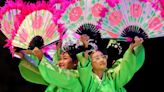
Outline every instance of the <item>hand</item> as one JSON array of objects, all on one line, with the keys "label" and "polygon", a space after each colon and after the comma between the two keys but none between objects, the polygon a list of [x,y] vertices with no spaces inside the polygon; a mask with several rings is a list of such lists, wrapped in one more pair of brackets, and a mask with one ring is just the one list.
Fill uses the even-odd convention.
[{"label": "hand", "polygon": [[31,50],[24,50],[20,48],[16,47],[12,48],[14,49],[14,53],[15,55],[14,56],[19,58],[22,59],[24,58],[24,54],[33,54]]},{"label": "hand", "polygon": [[80,39],[83,44],[85,48],[88,48],[89,40],[89,36],[85,34],[84,34],[82,35],[81,35]]},{"label": "hand", "polygon": [[130,47],[132,50],[136,47],[142,44],[144,40],[142,39],[144,38],[140,38],[137,36],[135,36],[134,40],[135,42],[131,44],[130,43]]},{"label": "hand", "polygon": [[62,41],[60,39],[59,42],[56,43],[56,49],[59,50],[60,49],[62,45]]},{"label": "hand", "polygon": [[35,47],[32,52],[33,52],[34,55],[38,57],[39,60],[41,60],[43,56],[43,53],[39,48]]}]

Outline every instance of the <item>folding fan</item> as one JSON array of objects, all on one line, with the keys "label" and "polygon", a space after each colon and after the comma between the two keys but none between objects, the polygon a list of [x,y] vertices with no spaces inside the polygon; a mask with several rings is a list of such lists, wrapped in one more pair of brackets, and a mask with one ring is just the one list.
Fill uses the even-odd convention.
[{"label": "folding fan", "polygon": [[14,24],[15,25],[18,23],[14,21],[17,20],[16,17],[17,16],[21,13],[24,7],[26,7],[26,5],[20,0],[18,0],[14,2],[10,0],[7,0],[4,6],[2,7],[1,7],[0,11],[0,15],[1,29],[2,33],[6,36],[7,39],[4,41],[6,41],[6,45],[5,43],[4,47],[8,47],[9,48],[11,53],[13,54],[11,55],[14,55],[13,46],[11,44],[11,39],[13,39],[14,35],[12,35],[16,32]]},{"label": "folding fan", "polygon": [[58,30],[58,26],[56,25],[52,19],[53,19],[53,13],[47,9],[48,10],[44,9],[38,9],[40,10],[35,10],[30,13],[27,15],[25,17],[17,31],[17,33],[12,41],[12,45],[16,47],[18,47],[24,49],[28,49],[30,41],[35,37],[38,36],[42,37],[42,38],[44,42],[44,46],[47,45],[48,45],[55,41],[59,40],[60,35],[59,34],[57,30]]},{"label": "folding fan", "polygon": [[108,11],[104,18],[102,19],[101,26],[102,31],[106,31],[106,37],[113,38],[131,37],[138,36],[145,38],[153,38],[157,37],[164,36],[164,22],[160,14],[160,11],[157,10],[153,8],[151,3],[149,2],[142,2],[139,0],[122,0],[114,7],[110,7],[109,6]]},{"label": "folding fan", "polygon": [[3,14],[3,17],[1,21],[1,30],[3,33],[7,38],[11,38],[13,30],[14,30],[14,20],[15,16],[21,12],[19,9],[11,9],[7,11],[5,12],[7,13]]},{"label": "folding fan", "polygon": [[8,0],[4,6],[0,9],[0,14],[1,28],[2,33],[8,38],[6,39],[10,39],[11,38],[13,33],[15,30],[14,23],[15,25],[15,17],[19,14],[21,13],[23,7],[25,7],[25,5],[21,2],[13,2]]},{"label": "folding fan", "polygon": [[[70,31],[76,32],[80,26],[87,24],[90,24],[96,27],[99,25],[99,21],[104,15],[106,11],[106,9],[102,0],[77,0],[76,2],[70,5],[62,15],[58,22],[63,24],[65,28],[69,30]],[[90,28],[93,26],[88,26],[88,28]]]},{"label": "folding fan", "polygon": [[62,39],[62,50],[66,51],[64,50],[71,45],[75,44],[78,45],[83,43],[80,43],[79,38],[80,40],[80,36],[76,33],[72,31],[68,30],[63,34],[61,41]]}]

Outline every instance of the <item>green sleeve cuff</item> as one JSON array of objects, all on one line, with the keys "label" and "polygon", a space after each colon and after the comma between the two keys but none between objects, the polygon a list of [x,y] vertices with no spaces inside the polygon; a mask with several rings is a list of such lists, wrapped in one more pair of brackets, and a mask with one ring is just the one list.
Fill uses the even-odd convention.
[{"label": "green sleeve cuff", "polygon": [[81,53],[77,54],[77,58],[80,63],[79,64],[80,67],[84,67],[88,66],[88,65],[91,61],[90,57],[89,55],[87,59],[86,57],[85,59],[84,54],[82,51]]}]

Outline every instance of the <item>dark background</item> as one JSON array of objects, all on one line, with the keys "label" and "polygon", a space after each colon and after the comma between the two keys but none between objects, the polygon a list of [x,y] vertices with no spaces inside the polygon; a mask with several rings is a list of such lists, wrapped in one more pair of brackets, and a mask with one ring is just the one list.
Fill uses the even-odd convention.
[{"label": "dark background", "polygon": [[[145,40],[144,43],[143,42],[146,52],[146,59],[144,64],[142,68],[135,74],[133,78],[125,87],[126,88],[128,92],[161,92],[161,90],[163,90],[163,67],[163,62],[164,53],[163,55],[164,49],[164,37],[160,37],[162,38],[156,38]],[[9,51],[9,49],[3,47],[5,43],[5,37],[0,31],[0,92],[44,92],[46,86],[41,85],[33,84],[24,80],[21,76],[18,69],[19,60],[15,59],[17,58],[12,58],[11,55]],[[5,1],[0,0],[0,6],[3,6]],[[30,1],[34,2],[37,0],[32,0]],[[31,0],[27,0],[25,1],[29,1]]]}]

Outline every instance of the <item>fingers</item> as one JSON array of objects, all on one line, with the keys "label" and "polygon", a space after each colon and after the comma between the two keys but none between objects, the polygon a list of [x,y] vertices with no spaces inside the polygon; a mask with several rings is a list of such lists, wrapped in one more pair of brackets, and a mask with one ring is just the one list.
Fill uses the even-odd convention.
[{"label": "fingers", "polygon": [[89,43],[89,36],[85,34],[81,35],[81,38],[80,39],[83,44],[85,48],[87,48]]},{"label": "fingers", "polygon": [[37,56],[39,60],[41,60],[43,55],[42,51],[38,48],[36,47],[35,47],[32,52],[33,52],[34,55]]},{"label": "fingers", "polygon": [[140,38],[137,36],[136,35],[134,39],[135,43],[140,44],[142,44],[144,40],[142,39],[144,38]]},{"label": "fingers", "polygon": [[142,44],[144,40],[142,39],[144,38],[139,38],[137,35],[135,38],[134,36],[134,40],[135,42],[131,44],[130,43],[130,47],[132,50],[136,47]]},{"label": "fingers", "polygon": [[62,45],[62,41],[60,40],[58,43],[57,41],[56,48],[57,49],[59,50],[60,49]]}]

